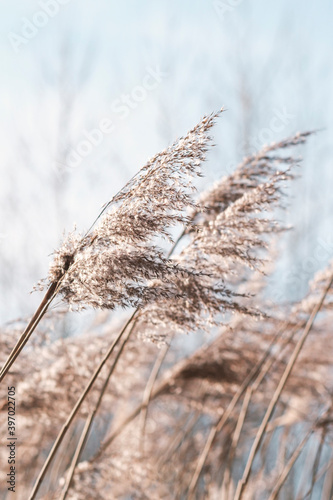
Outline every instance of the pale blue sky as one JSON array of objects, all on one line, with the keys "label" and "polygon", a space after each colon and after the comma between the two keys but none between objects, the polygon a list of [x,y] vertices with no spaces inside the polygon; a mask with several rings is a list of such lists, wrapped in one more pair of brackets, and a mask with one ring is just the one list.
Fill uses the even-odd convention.
[{"label": "pale blue sky", "polygon": [[[9,40],[9,32],[21,36],[26,20],[37,20],[43,1],[13,0],[10,4],[3,1],[0,19],[0,57],[2,70],[0,84],[0,145],[2,153],[0,194],[1,204],[0,229],[0,291],[7,290],[0,309],[0,317],[7,319],[22,310],[29,312],[35,299],[26,295],[33,283],[47,272],[49,254],[58,243],[63,229],[71,229],[75,221],[80,228],[88,226],[101,205],[110,198],[147,159],[195,124],[202,115],[224,106],[228,109],[216,128],[215,139],[217,146],[211,154],[207,167],[206,184],[231,169],[244,153],[244,137],[251,146],[260,144],[263,130],[268,128],[273,117],[286,113],[290,117],[273,139],[277,140],[299,130],[325,128],[304,151],[303,178],[293,188],[293,202],[286,217],[298,227],[289,243],[291,264],[297,270],[305,255],[311,254],[319,238],[329,234],[332,223],[332,124],[333,110],[332,35],[333,7],[331,0],[269,2],[261,0],[191,1],[168,0],[158,1],[70,0],[67,5],[59,5],[59,11],[53,18],[49,17],[33,38],[16,53]],[[73,150],[84,138],[84,132],[95,128],[104,117],[115,121],[115,128],[74,170],[65,165],[59,172],[59,145],[66,141]],[[157,86],[122,119],[110,109],[112,104],[141,85],[147,73],[158,68],[165,74]],[[89,61],[83,72],[82,60]]]}]

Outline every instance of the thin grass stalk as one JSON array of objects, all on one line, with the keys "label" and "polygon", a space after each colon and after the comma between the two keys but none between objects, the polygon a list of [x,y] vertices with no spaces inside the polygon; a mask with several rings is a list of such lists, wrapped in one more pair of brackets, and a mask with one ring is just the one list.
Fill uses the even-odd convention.
[{"label": "thin grass stalk", "polygon": [[[157,471],[163,470],[165,466],[170,466],[177,450],[180,456],[182,445],[192,433],[194,428],[198,422],[201,416],[200,411],[196,410],[190,417],[187,416],[179,422],[178,428],[180,429],[176,434],[175,438],[172,441],[165,452],[161,455],[156,464]],[[184,485],[182,484],[183,474],[182,470],[179,470],[177,474],[177,478],[174,479],[174,483],[177,488],[174,493],[174,498],[178,499],[183,498],[183,493]]]},{"label": "thin grass stalk", "polygon": [[232,399],[227,408],[217,423],[212,427],[200,456],[189,486],[189,495],[188,499],[191,500],[194,496],[194,492],[201,473],[211,447],[217,434],[220,432],[229,418],[238,402],[255,377],[260,375],[262,369],[270,355],[272,347],[280,335],[280,328],[270,343],[261,359],[256,364],[245,379]]},{"label": "thin grass stalk", "polygon": [[135,319],[132,321],[131,329],[130,327],[127,334],[123,339],[121,346],[120,346],[114,361],[111,366],[102,388],[99,395],[98,399],[92,411],[88,417],[80,438],[79,442],[72,460],[70,468],[67,477],[65,485],[63,489],[62,494],[60,500],[65,500],[66,497],[69,490],[78,461],[88,438],[89,433],[94,420],[96,414],[100,406],[111,377],[116,367],[124,348],[128,341],[136,325],[137,321]]},{"label": "thin grass stalk", "polygon": [[8,372],[22,350],[28,341],[30,337],[47,311],[51,303],[55,297],[57,293],[58,283],[52,283],[45,295],[36,311],[24,331],[21,335],[8,357],[6,361],[1,369],[0,376],[0,382],[2,381]]},{"label": "thin grass stalk", "polygon": [[171,459],[177,449],[192,431],[197,422],[200,417],[200,413],[201,412],[197,411],[188,418],[188,416],[180,421],[179,424],[180,431],[176,435],[169,445],[167,449],[162,456],[158,459],[157,464],[157,468],[161,467],[167,462]]},{"label": "thin grass stalk", "polygon": [[[300,486],[297,492],[296,500],[302,500],[304,496],[304,492],[308,490],[307,480],[308,480],[310,473],[311,475],[311,480],[310,482],[312,486],[316,474],[318,469],[318,458],[320,459],[323,436],[325,432],[326,426],[322,427],[321,437],[317,447],[314,459],[313,458],[313,452],[312,447],[309,447],[304,463],[301,480],[300,481]],[[304,480],[302,479],[304,475]]]},{"label": "thin grass stalk", "polygon": [[325,475],[323,487],[321,493],[321,498],[323,499],[327,499],[331,500],[333,496],[333,466],[331,463],[331,465],[327,470]]},{"label": "thin grass stalk", "polygon": [[86,421],[80,437],[78,445],[75,450],[68,473],[63,489],[59,498],[59,500],[65,500],[67,495],[76,466],[81,454],[81,452],[86,443],[89,431],[90,430],[94,412],[94,410],[90,412],[90,413]]},{"label": "thin grass stalk", "polygon": [[[112,443],[131,422],[140,414],[143,405],[141,404],[136,407],[132,411],[125,419],[121,421],[115,429],[113,429],[111,433],[102,444],[99,450],[95,455],[92,460],[98,460],[101,456]],[[229,416],[232,413],[233,409],[258,371],[265,362],[270,353],[271,348],[280,334],[280,329],[270,343],[263,357],[253,368],[237,392],[234,397],[236,401],[232,400],[230,403],[232,406]],[[186,361],[182,360],[179,364],[175,366],[173,370],[166,375],[166,376],[152,392],[151,399],[154,399],[160,395],[168,386],[172,379],[176,378],[177,374],[180,373]],[[221,418],[223,420],[225,413],[224,413]],[[229,411],[229,406],[226,411]],[[225,422],[224,422],[221,428],[221,430]]]},{"label": "thin grass stalk", "polygon": [[[128,416],[120,422],[116,428],[115,428],[101,445],[100,449],[98,451],[91,460],[92,461],[99,459],[106,450],[121,433],[124,429],[128,425],[139,415],[141,411],[143,406],[142,402],[136,406]],[[186,364],[187,359],[181,361],[169,372],[165,376],[158,384],[152,392],[151,396],[151,400],[156,399],[165,389],[169,387],[172,380],[176,379],[178,375],[182,370]]]},{"label": "thin grass stalk", "polygon": [[75,264],[69,263],[60,279],[56,280],[51,283],[45,295],[37,309],[26,328],[18,340],[1,370],[0,375],[0,383],[6,375],[13,364],[27,343],[30,337],[46,313],[50,305],[58,293],[60,286],[65,275]]},{"label": "thin grass stalk", "polygon": [[270,402],[265,415],[259,428],[253,444],[251,448],[247,463],[242,478],[238,484],[234,500],[241,500],[245,488],[248,482],[255,456],[260,445],[268,423],[280,398],[282,392],[306,340],[311,330],[317,315],[318,314],[331,287],[333,282],[333,275],[332,275],[318,303],[314,308],[302,334],[297,343],[284,372]]},{"label": "thin grass stalk", "polygon": [[287,452],[288,448],[289,440],[290,429],[287,427],[283,427],[282,431],[282,435],[279,440],[279,444],[277,456],[276,461],[278,473],[281,474],[283,469],[284,464],[286,463],[287,457]]},{"label": "thin grass stalk", "polygon": [[216,436],[222,429],[228,420],[234,409],[236,405],[245,391],[248,384],[243,384],[237,392],[231,401],[229,405],[224,413],[217,423],[212,427],[209,434],[204,447],[198,461],[197,466],[191,480],[189,487],[188,500],[192,500],[194,496],[195,489],[209,452],[211,448]]},{"label": "thin grass stalk", "polygon": [[[276,361],[276,357],[267,358],[267,362],[263,365],[261,370],[251,386],[248,387],[245,396],[233,436],[230,453],[227,466],[225,470],[221,491],[229,492],[230,487],[231,471],[232,463],[240,436],[245,420],[248,409],[253,393],[257,391],[262,381]],[[299,328],[295,327],[287,339],[282,340],[282,346],[279,354],[281,355],[283,349],[292,339]]]},{"label": "thin grass stalk", "polygon": [[281,489],[288,477],[290,472],[296,461],[300,455],[309,439],[315,430],[312,427],[308,432],[303,439],[296,448],[293,453],[289,460],[285,466],[273,490],[268,499],[269,500],[276,500],[279,494]]},{"label": "thin grass stalk", "polygon": [[[333,466],[333,459],[331,459],[328,463],[322,466],[322,467],[318,472],[315,477],[315,483],[317,483],[319,479],[321,479],[324,474]],[[311,486],[302,499],[302,500],[306,500],[310,493],[312,492],[311,489],[313,489],[312,486]]]},{"label": "thin grass stalk", "polygon": [[246,391],[235,429],[233,435],[231,444],[229,454],[227,465],[225,469],[221,490],[226,492],[227,498],[229,498],[230,483],[232,475],[232,467],[233,461],[235,457],[236,451],[245,420],[247,412],[251,398],[253,390],[253,386],[249,386]]},{"label": "thin grass stalk", "polygon": [[89,392],[101,371],[107,361],[125,332],[128,326],[138,311],[134,311],[134,312],[116,338],[113,342],[96,369],[85,388],[58,435],[56,440],[38,476],[32,491],[29,497],[29,500],[34,500],[44,478],[49,466],[57,451],[70,425],[77,414],[85,398]]},{"label": "thin grass stalk", "polygon": [[284,338],[281,338],[281,342],[280,351],[277,355],[267,359],[266,363],[263,366],[261,370],[253,383],[253,389],[252,393],[255,393],[258,389],[267,374],[271,369],[277,360],[282,354],[284,350],[293,339],[293,338],[300,328],[304,327],[306,323],[297,323],[293,328],[290,333],[288,337]]},{"label": "thin grass stalk", "polygon": [[309,493],[307,494],[305,498],[310,495],[310,500],[312,500],[311,499],[316,481],[316,477],[318,470],[321,457],[325,441],[327,430],[325,426],[322,431],[322,433],[320,443],[317,450],[314,463],[312,470],[312,474],[311,485]]},{"label": "thin grass stalk", "polygon": [[194,492],[201,473],[209,452],[216,436],[222,429],[228,420],[234,409],[241,397],[244,393],[252,379],[255,374],[260,367],[256,365],[251,371],[234,396],[228,406],[226,410],[218,421],[211,429],[207,439],[205,445],[199,458],[195,471],[190,482],[188,496],[188,500],[194,499]]},{"label": "thin grass stalk", "polygon": [[142,450],[143,448],[145,431],[148,412],[148,407],[152,394],[153,388],[157,378],[158,374],[168,352],[170,347],[170,343],[164,345],[162,349],[161,349],[152,369],[147,383],[144,392],[142,400],[141,411],[140,418],[141,416],[141,424],[142,446]]}]

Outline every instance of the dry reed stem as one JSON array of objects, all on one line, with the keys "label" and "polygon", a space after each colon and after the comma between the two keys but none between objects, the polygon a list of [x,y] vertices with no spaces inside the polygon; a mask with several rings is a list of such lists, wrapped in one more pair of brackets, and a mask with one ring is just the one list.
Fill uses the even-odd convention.
[{"label": "dry reed stem", "polygon": [[132,317],[130,321],[132,324],[127,333],[123,339],[121,346],[120,346],[115,359],[110,368],[94,408],[88,418],[75,452],[72,461],[67,477],[65,486],[63,490],[62,495],[60,500],[65,500],[66,497],[71,484],[72,479],[81,453],[86,442],[93,422],[96,414],[100,406],[111,377],[116,367],[124,348],[128,341],[136,325],[136,320]]},{"label": "dry reed stem", "polygon": [[222,484],[221,491],[225,491],[227,495],[227,498],[229,498],[230,483],[232,475],[232,466],[236,451],[244,424],[248,408],[251,400],[253,389],[253,384],[247,388],[244,398],[235,429],[233,433],[231,445],[230,447],[228,461],[226,466]]},{"label": "dry reed stem", "polygon": [[245,420],[247,411],[253,394],[257,391],[262,381],[276,361],[278,356],[283,352],[283,348],[291,341],[294,335],[299,330],[296,326],[286,339],[281,339],[282,346],[280,346],[280,351],[279,355],[267,359],[266,363],[264,363],[259,373],[251,386],[248,387],[245,395],[243,403],[233,435],[229,458],[227,467],[226,467],[222,486],[225,492],[229,493],[229,485],[231,477],[231,468],[233,459],[235,455],[236,449]]},{"label": "dry reed stem", "polygon": [[221,431],[225,424],[228,420],[234,409],[241,397],[247,388],[253,377],[257,371],[260,367],[256,365],[249,374],[232,399],[227,408],[221,417],[215,425],[211,429],[201,454],[197,463],[197,465],[189,486],[188,500],[194,499],[194,492],[201,473],[207,457],[210,450],[217,434]]},{"label": "dry reed stem", "polygon": [[320,443],[317,450],[314,463],[312,470],[311,488],[307,496],[310,495],[310,498],[311,497],[315,484],[319,465],[324,444],[327,431],[326,425],[325,427],[323,427]]},{"label": "dry reed stem", "polygon": [[333,466],[331,463],[331,465],[327,470],[324,478],[322,490],[321,494],[323,500],[331,500],[332,498],[333,484]]},{"label": "dry reed stem", "polygon": [[29,500],[34,500],[44,478],[49,466],[57,451],[70,425],[80,409],[82,403],[89,392],[102,369],[108,359],[125,332],[128,326],[137,312],[135,311],[125,325],[115,340],[114,340],[109,349],[97,367],[76,404],[70,414],[57,437],[41,470],[38,476],[32,491],[29,497]]},{"label": "dry reed stem", "polygon": [[309,471],[312,471],[311,478],[311,486],[313,482],[318,468],[317,460],[320,455],[321,442],[323,441],[323,437],[327,429],[327,425],[322,425],[321,437],[316,450],[315,456],[313,461],[313,447],[309,447],[304,460],[304,464],[302,472],[300,476],[300,487],[298,488],[297,495],[295,500],[302,500],[306,489],[309,476]]},{"label": "dry reed stem", "polygon": [[[290,472],[293,466],[300,455],[306,444],[312,435],[315,431],[317,426],[320,422],[328,413],[330,408],[325,411],[321,417],[319,417],[306,434],[303,439],[296,448],[293,453],[277,481],[277,482],[271,494],[267,500],[276,500],[281,489],[283,485],[287,479]],[[324,426],[323,432],[325,428]]]},{"label": "dry reed stem", "polygon": [[153,388],[157,378],[159,372],[165,358],[168,352],[170,347],[170,343],[167,343],[162,347],[151,371],[148,381],[144,390],[141,407],[141,423],[142,445],[142,451],[144,448],[144,437],[148,412],[148,406],[151,399]]},{"label": "dry reed stem", "polygon": [[[91,460],[91,461],[99,459],[100,457],[105,451],[119,435],[129,423],[133,421],[140,413],[143,407],[143,403],[142,402],[134,408],[128,416],[121,421],[105,440],[101,445],[99,450]],[[151,395],[151,399],[154,399],[160,395],[164,390],[170,386],[172,382],[182,370],[186,365],[187,359],[180,361],[172,370],[167,373],[152,392]]]},{"label": "dry reed stem", "polygon": [[280,476],[277,481],[275,486],[268,499],[269,500],[276,500],[279,494],[281,489],[288,477],[291,470],[304,448],[304,447],[313,433],[315,428],[311,428],[304,437],[303,439],[296,448],[293,453],[289,460],[285,466]]},{"label": "dry reed stem", "polygon": [[[333,465],[333,459],[331,459],[327,464],[323,465],[321,469],[319,470],[315,476],[314,480],[314,484],[318,482],[318,481]],[[313,485],[311,485],[311,486],[304,496],[303,495],[302,500],[306,500],[309,495],[312,495],[313,487]]]},{"label": "dry reed stem", "polygon": [[71,484],[72,478],[83,448],[85,445],[87,440],[88,434],[90,430],[94,415],[94,411],[93,409],[86,420],[85,424],[81,433],[80,438],[71,462],[63,489],[59,498],[59,500],[65,500],[66,497]]},{"label": "dry reed stem", "polygon": [[57,293],[58,284],[53,282],[50,286],[36,311],[22,334],[15,345],[2,368],[0,374],[0,384],[8,372],[22,350],[28,341],[30,337],[47,311],[49,306],[55,297]]},{"label": "dry reed stem", "polygon": [[243,382],[229,404],[226,410],[216,424],[212,427],[200,456],[189,486],[189,493],[188,499],[191,500],[194,496],[195,489],[209,452],[215,439],[216,435],[220,432],[232,413],[238,402],[254,378],[261,374],[261,371],[270,355],[271,349],[280,335],[280,329],[273,338],[262,357],[255,365]]},{"label": "dry reed stem", "polygon": [[288,363],[286,368],[274,393],[258,431],[255,439],[250,451],[250,454],[242,478],[238,484],[234,500],[241,500],[243,494],[249,478],[256,453],[259,447],[269,421],[283,390],[285,385],[296,362],[299,354],[312,327],[315,319],[323,304],[327,294],[331,287],[333,282],[333,275],[332,275],[317,304],[314,308],[302,334],[297,343]]},{"label": "dry reed stem", "polygon": [[167,449],[162,456],[158,459],[157,464],[158,468],[163,466],[167,462],[171,459],[177,449],[180,445],[182,441],[186,440],[187,436],[191,433],[198,420],[200,417],[200,413],[201,412],[197,411],[189,417],[187,416],[181,421],[179,426],[180,428],[179,432],[177,433],[175,437],[171,442]]}]

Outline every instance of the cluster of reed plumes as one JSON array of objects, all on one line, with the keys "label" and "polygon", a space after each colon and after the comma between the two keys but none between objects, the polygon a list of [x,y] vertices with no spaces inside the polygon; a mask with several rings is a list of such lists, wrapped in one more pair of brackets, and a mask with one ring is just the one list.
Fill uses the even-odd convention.
[{"label": "cluster of reed plumes", "polygon": [[[245,159],[235,170],[197,198],[192,180],[200,174],[211,140],[209,133],[218,114],[205,117],[185,136],[154,158],[109,202],[85,234],[70,233],[54,256],[47,279],[38,286],[47,288],[43,301],[14,347],[13,342],[20,325],[13,325],[1,331],[2,378],[8,386],[15,385],[18,399],[18,498],[27,499],[204,499],[331,499],[333,491],[333,457],[331,443],[333,373],[330,364],[333,342],[330,334],[333,266],[329,266],[315,277],[306,297],[297,303],[273,302],[267,290],[269,274],[274,270],[276,241],[286,228],[276,220],[277,210],[283,206],[284,186],[293,180],[299,160],[290,151],[305,142],[310,133],[300,133],[284,141],[267,146]],[[96,313],[96,320],[80,336],[52,339],[62,320],[50,307],[56,297],[73,308],[92,307],[108,311],[120,306],[130,309],[129,319],[118,329],[105,311]],[[1,475],[5,485],[7,450],[1,447]],[[182,333],[195,331],[196,351]],[[6,435],[5,398],[2,405],[1,432]],[[159,248],[159,237],[171,242],[169,250]],[[180,235],[174,243],[170,230],[178,227]],[[191,352],[185,356],[184,342]]]}]

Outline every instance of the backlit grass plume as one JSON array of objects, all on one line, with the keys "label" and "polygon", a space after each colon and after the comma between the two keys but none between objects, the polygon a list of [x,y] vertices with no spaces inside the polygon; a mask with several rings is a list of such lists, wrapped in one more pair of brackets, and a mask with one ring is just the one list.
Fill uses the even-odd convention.
[{"label": "backlit grass plume", "polygon": [[[266,147],[254,155],[244,159],[234,172],[228,176],[224,177],[200,196],[197,205],[192,212],[190,224],[186,226],[183,234],[190,237],[189,244],[172,260],[181,266],[193,271],[184,279],[174,275],[174,279],[169,283],[163,283],[166,293],[144,309],[141,315],[141,329],[145,337],[161,338],[161,331],[191,331],[195,329],[208,330],[215,322],[216,316],[220,313],[239,313],[259,317],[262,312],[257,308],[249,306],[248,295],[240,292],[237,285],[248,277],[248,269],[262,269],[266,251],[272,235],[284,229],[275,219],[274,209],[283,207],[284,184],[295,176],[293,170],[300,160],[294,156],[281,154],[283,151],[304,143],[310,132],[306,132]],[[200,278],[196,275],[200,271]]]},{"label": "backlit grass plume", "polygon": [[167,283],[176,276],[186,277],[194,271],[181,266],[167,257],[154,243],[154,238],[163,236],[170,239],[169,229],[176,224],[185,224],[189,223],[188,210],[195,207],[193,178],[201,175],[201,167],[211,140],[209,132],[220,112],[205,117],[185,136],[151,159],[125,187],[105,205],[102,211],[86,234],[71,233],[55,253],[46,282],[39,282],[39,288],[48,287],[45,297],[12,351],[0,373],[0,382],[5,376],[55,297],[59,295],[71,306],[82,308],[89,306],[108,309],[112,309],[117,306],[126,307],[133,306],[138,307],[169,293],[164,287],[150,287],[150,281],[157,278]]},{"label": "backlit grass plume", "polygon": [[188,213],[190,208],[195,208],[193,178],[201,175],[201,167],[211,140],[208,134],[218,113],[203,118],[187,135],[151,159],[139,172],[111,201],[107,203],[93,228],[84,236],[70,234],[56,254],[49,273],[49,283],[61,282],[58,292],[64,300],[79,307],[90,306],[111,309],[118,305],[124,307],[141,305],[157,298],[161,294],[168,292],[165,288],[151,287],[150,280],[158,278],[168,283],[174,276],[185,277],[193,271],[168,258],[153,242],[154,238],[162,236],[171,240],[169,229],[177,224],[186,225],[189,221]]}]

